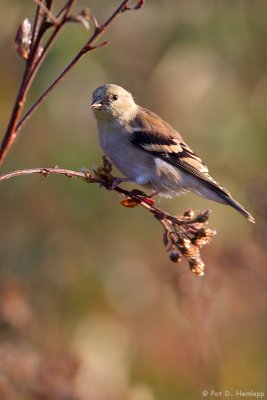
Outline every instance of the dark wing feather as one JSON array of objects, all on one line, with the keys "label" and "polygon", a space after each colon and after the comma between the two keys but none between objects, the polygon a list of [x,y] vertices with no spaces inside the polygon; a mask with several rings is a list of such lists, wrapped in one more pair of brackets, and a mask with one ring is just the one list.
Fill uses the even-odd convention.
[{"label": "dark wing feather", "polygon": [[134,127],[134,131],[130,139],[133,144],[141,149],[150,153],[187,173],[192,175],[199,179],[213,190],[225,196],[230,196],[229,192],[218,184],[217,182],[210,177],[207,166],[202,161],[183,141],[181,136],[168,124],[149,110],[144,109],[140,109],[139,116],[137,116]]}]

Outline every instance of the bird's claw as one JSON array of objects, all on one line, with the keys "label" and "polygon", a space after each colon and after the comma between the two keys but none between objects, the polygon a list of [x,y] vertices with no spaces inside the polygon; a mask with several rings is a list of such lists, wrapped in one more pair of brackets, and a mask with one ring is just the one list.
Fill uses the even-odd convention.
[{"label": "bird's claw", "polygon": [[131,191],[131,195],[135,196],[142,197],[142,200],[148,204],[150,205],[154,205],[155,203],[156,202],[152,199],[153,193],[152,196],[148,196],[147,194],[142,191],[138,189],[134,189]]},{"label": "bird's claw", "polygon": [[117,177],[113,178],[108,187],[109,190],[114,190],[116,186],[117,186],[121,183],[123,182],[127,182],[128,179],[126,178]]}]

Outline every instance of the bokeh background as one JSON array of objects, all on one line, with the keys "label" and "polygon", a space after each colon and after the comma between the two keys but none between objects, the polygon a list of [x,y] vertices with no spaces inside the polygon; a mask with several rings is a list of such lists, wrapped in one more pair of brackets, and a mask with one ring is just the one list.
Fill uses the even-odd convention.
[{"label": "bokeh background", "polygon": [[[202,391],[207,390],[207,398],[212,397],[212,391],[229,391],[235,399],[240,391],[267,392],[267,350],[266,346],[267,324],[267,196],[266,192],[267,102],[267,5],[265,1],[237,0],[230,1],[192,0],[148,0],[141,11],[127,13],[118,18],[105,37],[111,45],[87,55],[60,85],[24,128],[1,169],[1,173],[19,168],[57,165],[70,169],[91,168],[101,160],[94,120],[89,108],[92,89],[106,82],[117,83],[133,93],[138,103],[155,111],[180,131],[188,143],[208,164],[213,176],[229,189],[234,196],[252,212],[257,222],[255,227],[233,210],[192,195],[160,202],[160,206],[175,214],[181,214],[188,206],[198,210],[213,208],[209,226],[219,232],[210,245],[201,251],[207,266],[206,277],[199,279],[190,272],[186,263],[172,264],[163,249],[161,226],[141,208],[127,209],[120,206],[118,194],[79,181],[57,176],[27,176],[1,183],[0,208],[1,233],[0,250],[0,400],[34,399],[39,400],[121,400],[167,400],[203,398]],[[23,62],[15,52],[13,41],[19,23],[26,17],[33,19],[35,5],[33,1],[1,0],[0,49],[0,130],[4,132],[23,71]],[[41,93],[77,51],[89,35],[80,25],[70,24],[55,45],[32,88],[29,104]],[[78,2],[77,10],[86,5],[100,21],[104,21],[118,5],[119,1],[89,0]]]}]

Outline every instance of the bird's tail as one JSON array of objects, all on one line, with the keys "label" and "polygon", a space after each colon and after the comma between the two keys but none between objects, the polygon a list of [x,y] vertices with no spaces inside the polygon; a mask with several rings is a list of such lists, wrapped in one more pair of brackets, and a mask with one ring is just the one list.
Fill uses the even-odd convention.
[{"label": "bird's tail", "polygon": [[227,203],[239,212],[249,220],[250,222],[255,223],[255,219],[253,217],[244,207],[231,197],[229,196],[225,196],[225,199]]},{"label": "bird's tail", "polygon": [[214,181],[210,182],[210,183],[213,189],[216,193],[220,195],[222,203],[223,202],[231,206],[239,212],[249,220],[250,222],[255,223],[255,219],[253,217],[242,205],[232,198],[231,194],[224,188],[220,186],[217,182]]},{"label": "bird's tail", "polygon": [[[242,205],[232,198],[231,194],[224,188],[211,178],[210,179],[210,180],[205,182],[207,187],[210,188],[209,193],[205,192],[204,196],[213,200],[229,205],[235,209],[248,219],[250,222],[255,223],[255,221],[253,217]],[[201,196],[204,193],[200,193]]]}]

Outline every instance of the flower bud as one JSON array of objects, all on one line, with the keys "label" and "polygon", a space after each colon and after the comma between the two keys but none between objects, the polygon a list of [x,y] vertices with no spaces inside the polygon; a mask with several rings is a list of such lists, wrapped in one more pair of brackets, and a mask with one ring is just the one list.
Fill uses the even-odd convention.
[{"label": "flower bud", "polygon": [[20,25],[17,32],[15,39],[15,43],[16,49],[19,55],[25,60],[27,60],[29,56],[30,49],[32,37],[31,26],[31,24],[28,18],[27,18],[23,20],[23,21]]}]

